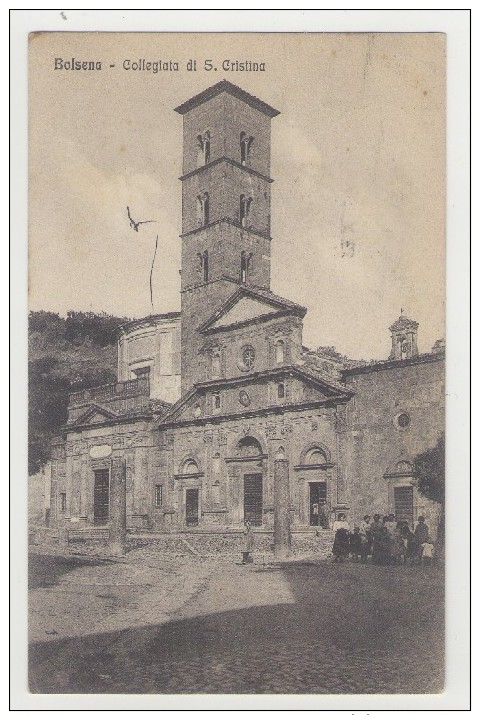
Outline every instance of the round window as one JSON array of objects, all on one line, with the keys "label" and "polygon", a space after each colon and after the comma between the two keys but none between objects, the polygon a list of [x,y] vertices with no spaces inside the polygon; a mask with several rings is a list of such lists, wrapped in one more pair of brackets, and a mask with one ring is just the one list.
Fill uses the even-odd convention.
[{"label": "round window", "polygon": [[410,415],[404,412],[397,415],[395,419],[396,425],[400,428],[404,429],[408,427],[410,424],[411,420]]},{"label": "round window", "polygon": [[248,394],[245,390],[241,390],[239,394],[239,402],[245,407],[247,407],[252,403]]},{"label": "round window", "polygon": [[242,360],[243,364],[247,370],[251,370],[255,363],[255,349],[250,345],[248,345],[243,348],[242,353]]}]

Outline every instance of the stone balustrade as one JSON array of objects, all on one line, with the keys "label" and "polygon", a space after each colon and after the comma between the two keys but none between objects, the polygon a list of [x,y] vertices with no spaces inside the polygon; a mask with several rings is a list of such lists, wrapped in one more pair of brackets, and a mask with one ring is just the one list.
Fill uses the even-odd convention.
[{"label": "stone balustrade", "polygon": [[108,402],[129,397],[148,396],[150,391],[150,382],[148,376],[144,376],[127,381],[112,383],[75,392],[70,393],[69,398],[69,407],[77,407],[94,402]]}]

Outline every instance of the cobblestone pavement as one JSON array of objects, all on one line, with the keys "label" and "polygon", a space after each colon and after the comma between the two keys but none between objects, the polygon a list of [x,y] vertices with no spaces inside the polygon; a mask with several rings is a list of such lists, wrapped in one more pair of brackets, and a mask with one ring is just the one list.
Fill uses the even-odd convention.
[{"label": "cobblestone pavement", "polygon": [[312,560],[238,566],[229,556],[213,559],[161,557],[147,548],[128,554],[124,561],[33,556],[30,609],[30,689],[39,693],[394,693],[440,692],[443,686],[443,573],[434,568],[390,567]]}]

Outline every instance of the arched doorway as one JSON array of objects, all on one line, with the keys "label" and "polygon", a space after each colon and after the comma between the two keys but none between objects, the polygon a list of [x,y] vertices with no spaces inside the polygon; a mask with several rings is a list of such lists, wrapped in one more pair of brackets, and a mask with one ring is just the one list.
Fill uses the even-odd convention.
[{"label": "arched doorway", "polygon": [[[187,526],[198,526],[199,520],[199,491],[198,487],[187,487],[185,490],[185,522]],[[184,462],[182,470],[184,475],[196,475],[199,471],[197,463],[194,459],[189,458]]]},{"label": "arched doorway", "polygon": [[298,523],[302,525],[325,529],[329,528],[331,517],[331,487],[332,469],[334,465],[331,461],[331,453],[326,445],[319,443],[311,443],[304,448],[300,455],[300,463],[293,468],[298,473],[298,480],[296,488]]},{"label": "arched doorway", "polygon": [[[327,529],[328,523],[327,490],[327,484],[326,480],[319,481],[317,477],[314,481],[309,481],[309,520],[310,526],[320,526]],[[323,449],[314,446],[305,456],[305,465],[314,466],[320,468],[327,463],[327,457]]]}]

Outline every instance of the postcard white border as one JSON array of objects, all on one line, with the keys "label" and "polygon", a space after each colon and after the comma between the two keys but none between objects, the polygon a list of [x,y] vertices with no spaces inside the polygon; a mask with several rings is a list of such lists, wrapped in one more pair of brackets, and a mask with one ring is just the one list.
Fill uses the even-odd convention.
[{"label": "postcard white border", "polygon": [[[469,708],[469,550],[468,546],[469,512],[469,240],[469,74],[469,14],[468,10],[272,10],[66,10],[57,10],[11,10],[12,139],[11,196],[12,207],[11,258],[12,314],[12,374],[11,535],[12,573],[11,708],[15,710],[166,710],[193,709],[346,710],[353,712],[376,710],[465,710]],[[27,692],[26,619],[27,487],[26,425],[27,421],[27,134],[27,39],[29,31],[253,32],[447,32],[448,149],[447,266],[447,423],[448,524],[455,522],[455,528],[450,528],[447,546],[447,676],[445,693],[437,695],[111,695],[34,695]]]}]

